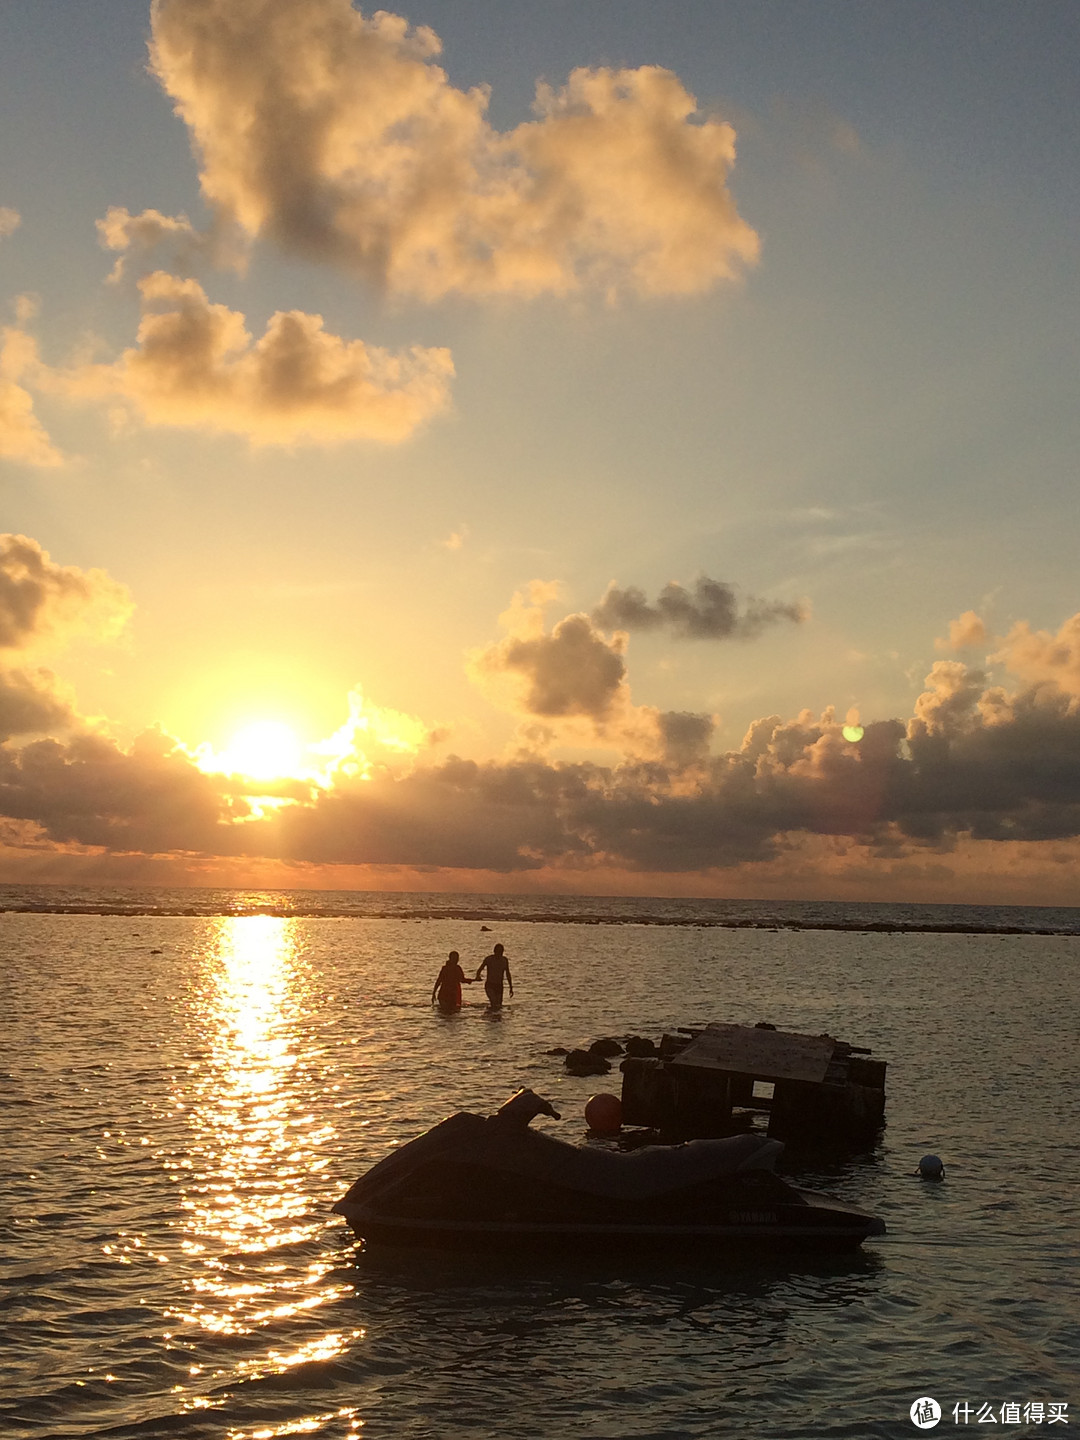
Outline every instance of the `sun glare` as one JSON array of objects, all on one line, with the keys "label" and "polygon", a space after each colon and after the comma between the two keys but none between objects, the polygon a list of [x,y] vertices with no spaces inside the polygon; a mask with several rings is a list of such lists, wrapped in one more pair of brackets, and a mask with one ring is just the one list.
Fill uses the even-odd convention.
[{"label": "sun glare", "polygon": [[214,756],[215,768],[223,772],[240,774],[256,780],[278,780],[296,776],[302,771],[303,747],[293,730],[281,721],[263,720],[248,724],[234,734],[223,753]]},{"label": "sun glare", "polygon": [[[247,782],[266,783],[295,780],[327,790],[344,781],[367,781],[376,768],[407,764],[428,743],[430,730],[416,717],[370,703],[357,686],[349,695],[349,719],[327,739],[311,742],[301,740],[289,725],[277,719],[260,719],[246,724],[234,732],[224,749],[218,752],[211,743],[201,743],[190,752],[203,772],[244,778]],[[288,799],[267,797],[266,804],[274,805],[293,803]]]}]

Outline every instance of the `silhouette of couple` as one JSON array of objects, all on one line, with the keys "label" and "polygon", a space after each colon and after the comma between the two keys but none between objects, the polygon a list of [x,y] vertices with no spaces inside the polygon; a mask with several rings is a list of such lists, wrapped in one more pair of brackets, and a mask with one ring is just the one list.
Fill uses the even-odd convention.
[{"label": "silhouette of couple", "polygon": [[432,992],[431,1003],[436,1004],[442,1013],[453,1013],[462,1007],[462,985],[475,983],[486,970],[485,988],[490,1008],[494,1010],[502,1009],[504,984],[508,985],[510,997],[514,992],[509,963],[501,943],[497,943],[492,952],[481,963],[474,977],[466,977],[461,967],[459,953],[451,951],[437,978]]}]

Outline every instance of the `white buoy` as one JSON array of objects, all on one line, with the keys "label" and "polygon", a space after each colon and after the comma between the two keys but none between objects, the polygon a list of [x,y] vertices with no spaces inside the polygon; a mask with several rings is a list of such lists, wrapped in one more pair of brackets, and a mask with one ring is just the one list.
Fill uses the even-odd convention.
[{"label": "white buoy", "polygon": [[922,1157],[918,1165],[918,1174],[924,1179],[938,1181],[943,1180],[945,1176],[945,1168],[943,1162],[937,1155],[927,1154]]}]

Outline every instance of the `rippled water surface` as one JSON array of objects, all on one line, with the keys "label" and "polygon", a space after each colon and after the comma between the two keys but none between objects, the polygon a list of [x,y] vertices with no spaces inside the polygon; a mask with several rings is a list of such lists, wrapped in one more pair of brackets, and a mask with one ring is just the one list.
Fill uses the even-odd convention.
[{"label": "rippled water surface", "polygon": [[[1080,939],[1071,935],[899,934],[507,921],[485,935],[478,919],[8,913],[0,915],[0,1167],[0,1435],[6,1437],[274,1437],[278,1436],[679,1437],[742,1435],[782,1439],[916,1435],[907,1412],[916,1396],[935,1395],[947,1413],[937,1433],[957,1433],[951,1406],[1015,1403],[1067,1404],[1070,1424],[1080,1424],[1080,1067],[1076,1046]],[[548,1049],[607,1035],[757,1019],[870,1046],[889,1066],[888,1128],[875,1154],[798,1178],[887,1219],[889,1235],[840,1260],[611,1264],[360,1255],[331,1207],[361,1170],[454,1109],[489,1111],[522,1083],[550,1096],[565,1117],[551,1132],[578,1140],[587,1095],[619,1082],[569,1078]],[[477,986],[460,1016],[440,1017],[427,1004],[436,969],[451,947],[475,965],[498,937],[511,955],[517,997],[492,1017]],[[928,1149],[946,1159],[946,1183],[928,1186],[911,1172]],[[1033,1422],[987,1427],[1014,1435],[1071,1433]]]}]

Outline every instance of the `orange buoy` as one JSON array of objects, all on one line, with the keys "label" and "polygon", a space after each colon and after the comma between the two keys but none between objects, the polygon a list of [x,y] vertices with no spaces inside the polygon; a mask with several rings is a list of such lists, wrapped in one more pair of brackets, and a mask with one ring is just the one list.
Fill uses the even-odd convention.
[{"label": "orange buoy", "polygon": [[587,1124],[592,1131],[598,1134],[614,1134],[621,1128],[622,1118],[622,1109],[620,1097],[610,1093],[600,1093],[590,1097],[585,1106],[584,1113]]}]

